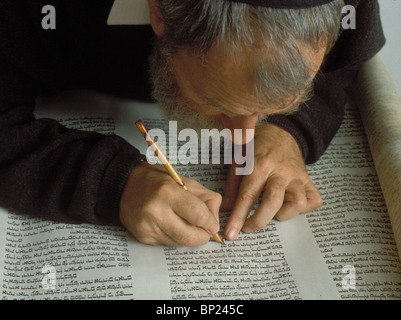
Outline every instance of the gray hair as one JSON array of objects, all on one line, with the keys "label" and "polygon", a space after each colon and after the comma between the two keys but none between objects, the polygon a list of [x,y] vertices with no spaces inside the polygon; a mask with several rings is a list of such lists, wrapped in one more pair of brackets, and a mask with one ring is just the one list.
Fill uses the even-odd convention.
[{"label": "gray hair", "polygon": [[[175,44],[175,48],[185,48],[201,57],[205,56],[213,46],[220,46],[230,55],[234,56],[239,52],[248,50],[254,60],[254,82],[255,92],[261,102],[279,107],[285,107],[282,103],[287,99],[291,99],[298,93],[304,92],[303,96],[297,103],[307,101],[313,88],[313,83],[310,78],[310,67],[299,46],[317,51],[325,46],[329,52],[337,39],[341,23],[341,11],[344,4],[344,0],[335,0],[327,4],[310,8],[300,9],[277,9],[224,0],[157,0],[164,20],[166,41]],[[257,55],[261,53],[260,48],[266,52],[261,58]]]}]

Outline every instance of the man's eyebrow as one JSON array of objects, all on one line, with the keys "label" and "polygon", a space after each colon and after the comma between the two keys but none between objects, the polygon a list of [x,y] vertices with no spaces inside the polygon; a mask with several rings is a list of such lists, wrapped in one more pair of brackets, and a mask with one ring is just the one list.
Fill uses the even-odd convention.
[{"label": "man's eyebrow", "polygon": [[221,105],[214,101],[207,98],[204,98],[203,101],[209,106],[215,110],[221,112],[230,117],[237,117],[241,115],[232,112],[221,106]]},{"label": "man's eyebrow", "polygon": [[[200,95],[197,95],[203,102],[215,110],[223,113],[229,117],[235,117],[244,116],[239,114],[231,112],[217,103],[212,100],[207,98]],[[290,107],[284,110],[276,112],[270,115],[276,114],[277,115],[290,115],[298,111],[299,108],[306,99],[304,99],[304,96],[300,99],[301,100]],[[267,117],[270,114],[266,114]]]},{"label": "man's eyebrow", "polygon": [[218,103],[209,98],[206,97],[201,94],[196,90],[193,90],[197,97],[208,106],[212,108],[216,111],[221,112],[230,117],[237,117],[241,115],[237,114],[230,112],[230,111],[223,107]]},{"label": "man's eyebrow", "polygon": [[[223,107],[218,103],[207,97],[203,95],[196,90],[193,89],[193,91],[198,98],[208,106],[212,108],[216,111],[223,113],[229,117],[236,117],[243,116],[243,115],[232,112]],[[277,115],[290,115],[298,111],[299,107],[305,102],[310,99],[310,94],[309,90],[306,90],[297,101],[297,102],[290,107],[280,111],[274,113],[270,115],[276,114]],[[311,86],[309,86],[309,88],[314,88]],[[269,116],[269,114],[266,114],[266,116]]]}]

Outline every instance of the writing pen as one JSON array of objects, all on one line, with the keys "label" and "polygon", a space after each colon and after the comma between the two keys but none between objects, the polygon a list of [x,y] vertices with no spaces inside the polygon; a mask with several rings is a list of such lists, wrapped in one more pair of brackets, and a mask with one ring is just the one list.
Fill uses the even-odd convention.
[{"label": "writing pen", "polygon": [[[139,130],[145,138],[149,145],[151,147],[155,154],[160,160],[166,170],[176,183],[184,189],[189,191],[185,184],[182,180],[177,172],[171,164],[160,148],[157,144],[149,134],[147,128],[141,120],[138,120],[135,124]],[[221,239],[220,235],[216,233],[212,235],[215,241],[225,244],[223,240]]]}]

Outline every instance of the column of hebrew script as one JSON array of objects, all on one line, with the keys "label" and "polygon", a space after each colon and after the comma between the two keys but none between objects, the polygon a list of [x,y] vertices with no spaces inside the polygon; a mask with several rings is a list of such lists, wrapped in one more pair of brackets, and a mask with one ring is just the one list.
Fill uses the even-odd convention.
[{"label": "column of hebrew script", "polygon": [[[2,271],[2,285],[1,298],[6,299],[109,299],[133,298],[134,292],[134,285],[131,273],[133,265],[129,258],[128,244],[125,229],[88,225],[76,225],[62,224],[30,218],[23,215],[17,215],[10,212],[7,218],[4,267]],[[45,266],[49,266],[54,271],[47,270]]]},{"label": "column of hebrew script", "polygon": [[[347,111],[343,125],[326,152],[318,163],[308,167],[309,171],[324,200],[324,206],[307,215],[309,225],[332,279],[342,299],[390,299],[401,298],[401,265],[395,240],[386,205],[374,165],[358,109],[350,107]],[[352,267],[355,274],[355,288],[345,290],[342,282],[344,275],[344,270],[347,266]]]}]

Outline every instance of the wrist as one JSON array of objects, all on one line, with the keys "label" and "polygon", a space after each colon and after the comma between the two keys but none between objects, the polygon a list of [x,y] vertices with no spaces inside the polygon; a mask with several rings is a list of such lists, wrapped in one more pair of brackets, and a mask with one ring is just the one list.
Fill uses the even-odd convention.
[{"label": "wrist", "polygon": [[280,153],[284,146],[287,150],[291,150],[294,156],[298,156],[304,160],[302,146],[293,134],[287,130],[278,125],[271,123],[262,123],[256,127],[255,139],[260,140],[262,144],[265,144],[271,147],[271,149],[275,148]]}]

